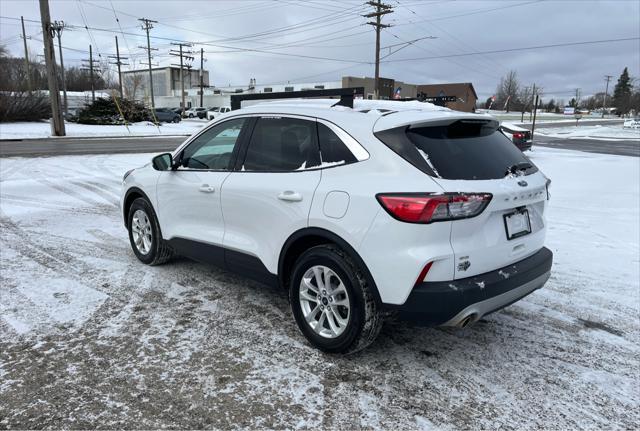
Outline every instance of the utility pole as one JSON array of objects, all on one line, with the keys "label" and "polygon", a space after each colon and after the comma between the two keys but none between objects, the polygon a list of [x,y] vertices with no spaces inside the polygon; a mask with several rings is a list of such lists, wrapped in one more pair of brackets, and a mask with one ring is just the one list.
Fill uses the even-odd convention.
[{"label": "utility pole", "polygon": [[380,35],[381,29],[391,27],[391,25],[381,23],[381,16],[394,12],[392,6],[382,3],[381,0],[375,1],[371,0],[366,3],[376,8],[374,12],[364,15],[364,17],[369,18],[375,17],[375,20],[366,23],[375,27],[376,31],[376,41],[375,64],[375,84],[374,97],[377,101],[379,98],[379,73],[380,51]]},{"label": "utility pole", "polygon": [[[536,92],[536,85],[534,82],[533,85],[531,100],[532,105],[533,105],[537,95]],[[533,120],[532,119],[533,113],[533,110],[530,114],[530,118],[529,121]],[[532,109],[534,109],[533,107]]]},{"label": "utility pole", "polygon": [[150,45],[150,41],[149,32],[153,27],[153,23],[157,23],[157,21],[151,20],[144,18],[137,19],[142,22],[142,29],[146,31],[147,43],[147,47],[140,47],[138,48],[146,49],[148,54],[149,79],[149,83],[151,102],[152,109],[155,110],[155,106],[153,86],[152,66],[151,57],[151,50],[157,50],[157,48],[152,49]]},{"label": "utility pole", "polygon": [[27,78],[27,87],[29,92],[31,92],[32,88],[31,87],[31,79],[29,59],[28,52],[27,40],[23,16],[21,16],[22,31],[22,35],[24,44],[25,59],[25,63]]},{"label": "utility pole", "polygon": [[534,110],[532,126],[531,133],[531,139],[533,140],[535,128],[536,119],[537,109],[539,99],[537,93],[535,96]]},{"label": "utility pole", "polygon": [[205,49],[201,48],[200,53],[200,67],[199,76],[200,96],[200,106],[203,106],[203,88],[204,90],[203,75],[204,71],[203,70],[203,64],[204,60],[203,55],[204,50]]},{"label": "utility pole", "polygon": [[603,107],[602,118],[604,118],[606,109],[606,105],[608,92],[608,87],[609,83],[613,76],[609,75],[605,75],[606,85],[606,86],[603,103]]},{"label": "utility pole", "polygon": [[65,27],[64,21],[54,21],[51,27],[57,36],[59,48],[60,61],[61,79],[63,91],[64,107],[64,111],[66,116],[68,113],[68,107],[66,86],[65,73],[64,67],[62,50],[61,41],[61,34]]},{"label": "utility pole", "polygon": [[191,44],[179,43],[172,43],[172,45],[179,47],[179,51],[170,50],[170,55],[180,57],[180,61],[179,65],[174,64],[174,66],[179,66],[180,70],[181,94],[181,116],[184,116],[185,106],[184,76],[184,60],[193,61],[194,57],[188,54],[192,54],[192,51],[184,51],[183,48],[187,48],[192,46]]},{"label": "utility pole", "polygon": [[119,84],[119,89],[120,97],[124,99],[122,78],[121,67],[123,65],[128,65],[128,63],[123,63],[122,60],[127,60],[127,57],[120,57],[118,41],[118,37],[115,35],[116,51],[116,56],[109,56],[109,58],[117,60],[115,62],[109,63],[117,65]]},{"label": "utility pole", "polygon": [[580,93],[580,88],[576,88],[575,93],[575,105],[574,109],[576,110],[578,109]]},{"label": "utility pole", "polygon": [[50,14],[48,0],[39,0],[39,4],[43,36],[45,58],[45,62],[47,71],[49,95],[51,103],[52,113],[52,134],[55,136],[65,136],[66,132],[62,112],[60,108],[60,97],[56,72],[55,54],[53,42],[53,38]]},{"label": "utility pole", "polygon": [[90,72],[90,80],[92,96],[92,102],[95,102],[95,94],[94,71],[94,62],[92,52],[92,45],[89,45],[89,55],[90,55],[88,60],[81,60],[84,62],[88,62],[88,64],[84,64],[82,68],[82,70],[89,70]]}]

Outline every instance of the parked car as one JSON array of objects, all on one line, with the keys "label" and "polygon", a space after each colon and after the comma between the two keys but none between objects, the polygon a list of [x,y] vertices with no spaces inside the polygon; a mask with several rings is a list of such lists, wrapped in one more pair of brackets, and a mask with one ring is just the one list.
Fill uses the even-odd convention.
[{"label": "parked car", "polygon": [[199,117],[199,113],[206,113],[207,109],[208,108],[200,107],[193,107],[185,111],[184,115],[188,118],[192,118]]},{"label": "parked car", "polygon": [[222,106],[224,107],[213,107],[208,110],[206,114],[207,121],[208,120],[212,120],[221,114],[226,113],[231,111],[231,108],[227,106]]},{"label": "parked car", "polygon": [[174,112],[168,108],[156,108],[155,115],[159,122],[167,122],[178,123],[182,120],[179,114]]},{"label": "parked car", "polygon": [[547,226],[545,218],[550,180],[499,131],[499,123],[492,116],[428,109],[420,102],[356,100],[352,109],[336,106],[336,100],[264,102],[237,110],[210,123],[170,153],[158,154],[150,164],[125,172],[120,207],[133,251],[142,264],[159,265],[178,253],[287,290],[294,319],[309,343],[326,352],[353,352],[368,346],[378,335],[385,316],[392,314],[427,325],[464,327],[542,287],[550,276],[553,255],[544,245]]},{"label": "parked car", "polygon": [[640,117],[636,117],[632,119],[626,119],[623,124],[623,128],[631,128],[636,129],[640,128]]},{"label": "parked car", "polygon": [[200,119],[205,119],[207,115],[208,110],[212,108],[204,108],[206,109],[197,112],[197,117]]},{"label": "parked car", "polygon": [[172,107],[174,108],[169,108],[169,110],[178,114],[181,114],[182,112],[182,108],[180,107]]},{"label": "parked car", "polygon": [[510,123],[506,123],[502,122],[500,126],[500,130],[523,152],[531,149],[532,145],[532,141],[531,132],[527,129]]}]

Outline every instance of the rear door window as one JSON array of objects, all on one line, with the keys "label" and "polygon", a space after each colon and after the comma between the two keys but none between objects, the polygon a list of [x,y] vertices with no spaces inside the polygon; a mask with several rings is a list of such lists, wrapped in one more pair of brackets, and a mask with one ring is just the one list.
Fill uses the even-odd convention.
[{"label": "rear door window", "polygon": [[246,153],[245,159],[241,169],[247,171],[276,172],[287,172],[307,169],[319,166],[320,162],[317,140],[316,122],[302,119],[279,117],[264,117],[258,119],[253,131]]},{"label": "rear door window", "polygon": [[526,174],[536,172],[537,168],[510,140],[490,123],[484,122],[460,120],[448,125],[439,125],[428,127],[403,127],[379,132],[375,135],[397,153],[422,171],[439,178],[457,180],[483,180],[504,178],[512,166],[529,166],[521,170]]}]

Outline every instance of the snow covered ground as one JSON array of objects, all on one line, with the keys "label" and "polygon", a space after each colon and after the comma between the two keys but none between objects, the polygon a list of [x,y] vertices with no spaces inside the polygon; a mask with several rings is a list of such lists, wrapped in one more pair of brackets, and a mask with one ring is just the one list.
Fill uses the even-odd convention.
[{"label": "snow covered ground", "polygon": [[562,138],[566,138],[570,139],[575,138],[585,138],[599,140],[636,140],[640,145],[640,129],[623,128],[622,124],[618,125],[608,126],[601,125],[589,126],[581,125],[577,127],[575,125],[566,127],[542,128],[536,130],[536,135],[543,135],[547,137]]},{"label": "snow covered ground", "polygon": [[[170,123],[162,123],[158,128],[152,122],[142,122],[134,123],[128,126],[102,125],[91,125],[72,123],[67,122],[65,125],[67,136],[72,137],[117,136],[146,136],[169,135],[190,135],[200,129],[207,123],[206,120],[190,119],[185,119],[176,124]],[[51,136],[51,128],[49,122],[16,122],[12,123],[0,123],[0,139],[21,139],[46,138]]]},{"label": "snow covered ground", "polygon": [[[494,110],[478,109],[477,113],[487,113],[503,121],[507,121],[519,124],[528,124],[533,121],[528,112],[523,115],[519,112],[513,111],[508,112],[499,110]],[[538,112],[536,116],[536,124],[551,123],[575,123],[575,119],[573,115],[568,115],[543,112]],[[580,120],[580,122],[596,122],[603,121],[602,114],[594,113],[591,115],[583,115]],[[611,116],[607,116],[604,120],[619,120],[622,125],[623,120],[617,117]],[[524,120],[521,122],[521,117]]]},{"label": "snow covered ground", "polygon": [[640,162],[638,158],[538,148],[530,156],[552,180],[548,242],[555,255],[552,277],[543,289],[466,329],[424,329],[393,323],[386,325],[378,341],[364,352],[348,357],[325,355],[309,347],[294,325],[285,294],[231,274],[180,258],[158,268],[141,265],[130,250],[117,203],[122,172],[149,161],[150,155],[111,155],[0,159],[0,428],[191,428],[466,429],[470,428],[633,429],[640,423],[640,273],[639,248]]}]

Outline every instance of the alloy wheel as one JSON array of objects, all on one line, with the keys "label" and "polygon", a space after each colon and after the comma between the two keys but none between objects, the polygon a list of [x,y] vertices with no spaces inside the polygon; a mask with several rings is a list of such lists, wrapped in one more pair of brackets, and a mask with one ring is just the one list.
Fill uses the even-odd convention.
[{"label": "alloy wheel", "polygon": [[132,235],[136,248],[141,254],[146,255],[150,252],[153,238],[151,223],[145,211],[138,209],[133,215],[131,225]]},{"label": "alloy wheel", "polygon": [[326,266],[318,265],[308,269],[302,277],[299,288],[299,300],[303,316],[308,326],[317,334],[326,338],[335,338],[341,335],[348,326],[351,315],[351,306],[348,291],[339,276],[332,270]]}]

